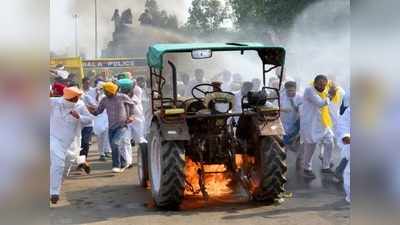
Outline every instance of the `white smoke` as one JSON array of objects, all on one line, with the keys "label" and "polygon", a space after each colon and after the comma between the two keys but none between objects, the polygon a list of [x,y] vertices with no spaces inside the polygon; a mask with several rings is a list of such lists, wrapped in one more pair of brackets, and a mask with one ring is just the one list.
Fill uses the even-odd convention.
[{"label": "white smoke", "polygon": [[59,54],[63,54],[72,56],[74,48],[74,23],[71,11],[73,1],[67,0],[50,0],[50,51],[55,52]]},{"label": "white smoke", "polygon": [[336,80],[341,86],[348,90],[349,86],[350,70],[350,2],[347,0],[330,0],[328,1],[321,1],[310,6],[299,15],[296,20],[291,31],[286,45],[287,53],[286,75],[294,78],[304,85],[314,78],[318,74],[324,74],[328,75],[330,79]]},{"label": "white smoke", "polygon": [[[78,14],[79,18],[78,22],[79,46],[80,52],[84,53],[89,58],[94,58],[95,52],[95,13],[94,0],[87,0],[83,1],[77,0],[51,0],[50,15],[50,50],[56,53],[70,56],[74,55],[74,21],[72,15]],[[140,15],[144,10],[145,0],[97,0],[98,8],[98,50],[100,55],[101,49],[107,48],[107,44],[112,38],[112,33],[114,29],[114,25],[111,18],[115,9],[119,9],[120,13],[126,9],[130,8],[133,15],[133,27],[139,27],[138,20]],[[160,10],[165,10],[171,14],[173,13],[177,15],[180,26],[186,22],[188,9],[192,0],[175,0],[167,1],[157,0]]]},{"label": "white smoke", "polygon": [[328,1],[321,1],[310,6],[298,16],[291,31],[286,45],[287,53],[286,75],[294,78],[302,84],[306,84],[318,74],[325,74],[337,82],[345,89],[349,90],[350,66],[350,2],[347,0],[330,0]]},{"label": "white smoke", "polygon": [[8,55],[14,53],[18,50],[27,50],[31,51],[34,49],[42,48],[47,45],[48,35],[48,26],[45,22],[48,16],[48,4],[45,2],[36,2],[21,0],[15,0],[11,1],[1,1],[0,16],[1,14],[0,27],[2,27],[2,31],[0,34],[0,54]]}]

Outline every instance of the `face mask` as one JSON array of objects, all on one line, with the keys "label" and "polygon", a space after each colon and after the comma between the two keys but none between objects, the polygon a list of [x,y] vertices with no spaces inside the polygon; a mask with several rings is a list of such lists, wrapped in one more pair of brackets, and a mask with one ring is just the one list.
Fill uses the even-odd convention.
[{"label": "face mask", "polygon": [[73,108],[74,107],[76,103],[72,102],[69,101],[64,99],[63,105],[67,108]]}]

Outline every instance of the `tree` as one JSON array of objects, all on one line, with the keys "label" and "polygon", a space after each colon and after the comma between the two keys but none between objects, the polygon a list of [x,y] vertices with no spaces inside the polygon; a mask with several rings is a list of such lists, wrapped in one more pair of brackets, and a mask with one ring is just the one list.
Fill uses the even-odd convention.
[{"label": "tree", "polygon": [[145,9],[148,9],[150,13],[150,14],[154,15],[159,13],[159,9],[158,4],[155,0],[146,0],[145,5]]},{"label": "tree", "polygon": [[157,0],[146,0],[145,5],[145,12],[141,15],[139,20],[140,20],[142,25],[150,25],[156,27],[160,27],[174,30],[178,29],[178,21],[176,15],[171,14],[170,16],[165,10],[160,10],[156,1]]},{"label": "tree", "polygon": [[151,19],[151,25],[156,26],[160,26],[162,20],[161,19],[161,14],[159,9],[158,4],[155,0],[146,0],[145,5],[145,12],[146,14],[146,10],[149,15]]},{"label": "tree", "polygon": [[253,28],[258,29],[263,28],[270,27],[276,31],[279,32],[286,30],[291,27],[297,16],[308,6],[319,0],[284,0],[286,1],[278,0],[229,0],[233,11],[233,16],[236,26],[240,29],[244,29]]},{"label": "tree", "polygon": [[176,15],[169,15],[167,20],[166,21],[164,25],[164,27],[169,29],[176,30],[178,29],[178,20]]},{"label": "tree", "polygon": [[219,30],[223,22],[227,18],[227,7],[222,5],[222,3],[218,0],[193,0],[190,8],[189,9],[189,17],[187,22],[186,27],[188,31],[203,32],[213,32]]}]

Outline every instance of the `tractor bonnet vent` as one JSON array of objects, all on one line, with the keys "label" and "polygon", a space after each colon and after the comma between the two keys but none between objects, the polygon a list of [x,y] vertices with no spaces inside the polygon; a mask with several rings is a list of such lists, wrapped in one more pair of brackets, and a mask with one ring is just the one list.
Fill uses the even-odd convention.
[{"label": "tractor bonnet vent", "polygon": [[247,44],[235,43],[226,43],[227,45],[240,46],[249,46]]}]

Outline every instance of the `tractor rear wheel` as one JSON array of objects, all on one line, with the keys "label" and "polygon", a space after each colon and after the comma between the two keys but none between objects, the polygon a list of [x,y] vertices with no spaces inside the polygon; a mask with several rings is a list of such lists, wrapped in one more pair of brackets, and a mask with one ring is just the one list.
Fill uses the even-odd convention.
[{"label": "tractor rear wheel", "polygon": [[153,123],[151,129],[148,157],[149,167],[149,172],[151,184],[152,195],[156,205],[158,208],[172,210],[178,209],[180,204],[182,201],[184,196],[185,178],[184,172],[185,162],[185,158],[184,149],[182,143],[175,141],[163,141],[157,123]]},{"label": "tractor rear wheel", "polygon": [[256,159],[256,169],[259,180],[258,185],[253,193],[253,199],[256,201],[268,202],[272,202],[277,199],[281,193],[285,192],[284,185],[287,181],[286,178],[287,166],[285,162],[286,158],[286,153],[284,149],[278,143],[273,136],[268,136],[266,137],[261,137],[259,148],[257,151],[258,153]]}]

